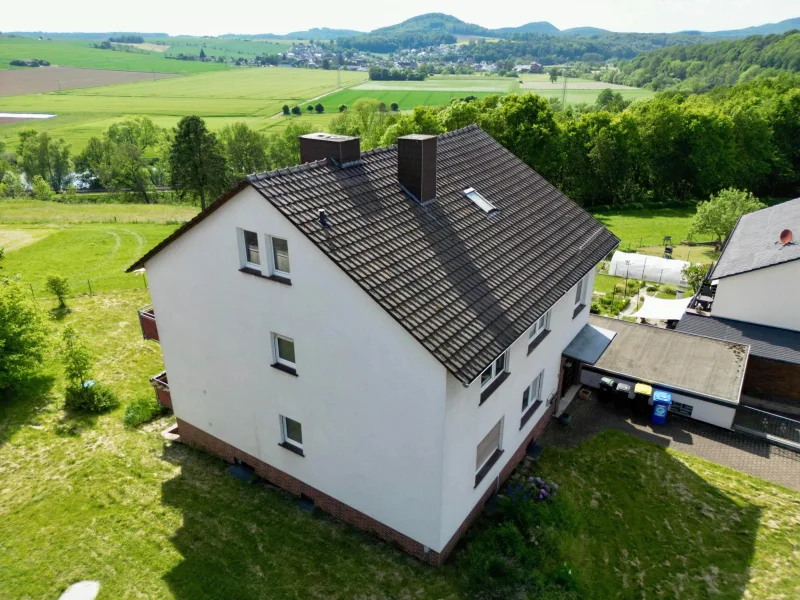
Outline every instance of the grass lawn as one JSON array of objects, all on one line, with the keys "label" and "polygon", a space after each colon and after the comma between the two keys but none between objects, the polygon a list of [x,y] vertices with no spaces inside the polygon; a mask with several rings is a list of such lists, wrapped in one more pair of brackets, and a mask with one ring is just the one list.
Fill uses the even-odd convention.
[{"label": "grass lawn", "polygon": [[625,284],[625,278],[616,277],[602,274],[597,274],[595,278],[594,291],[603,293],[609,295],[613,294],[615,285],[620,284]]},{"label": "grass lawn", "polygon": [[0,224],[56,224],[79,223],[129,223],[133,222],[166,223],[183,222],[192,218],[199,212],[199,207],[187,205],[143,204],[68,204],[57,202],[44,202],[33,200],[0,200]]},{"label": "grass lawn", "polygon": [[452,99],[459,99],[469,96],[482,98],[495,92],[451,91],[433,90],[429,91],[411,90],[373,90],[349,89],[335,93],[320,100],[327,112],[336,112],[341,104],[350,106],[359,99],[364,98],[376,99],[390,107],[392,103],[397,103],[400,110],[411,110],[420,105],[429,106],[435,106],[449,104]]},{"label": "grass lawn", "polygon": [[[713,246],[697,246],[679,245],[673,247],[672,257],[675,259],[695,263],[709,264],[715,261],[719,258],[720,253],[715,250]],[[662,257],[664,252],[664,246],[658,246],[656,247],[640,247],[637,251],[642,254]]]},{"label": "grass lawn", "polygon": [[[673,246],[677,246],[683,240],[688,240],[691,220],[695,213],[695,207],[683,207],[681,208],[670,208],[622,211],[614,213],[601,213],[592,215],[621,239],[620,250],[625,250],[629,247],[633,249],[640,247],[647,247],[660,248],[663,254],[663,237],[672,236]],[[693,236],[695,241],[710,241],[713,236]]]},{"label": "grass lawn", "polygon": [[548,448],[538,463],[526,463],[518,472],[525,476],[534,475],[559,482],[561,495],[578,511],[579,534],[563,538],[564,549],[578,573],[581,598],[797,598],[800,593],[800,554],[797,534],[800,515],[800,493],[743,474],[739,472],[645,442],[617,431],[608,431],[570,451]]}]

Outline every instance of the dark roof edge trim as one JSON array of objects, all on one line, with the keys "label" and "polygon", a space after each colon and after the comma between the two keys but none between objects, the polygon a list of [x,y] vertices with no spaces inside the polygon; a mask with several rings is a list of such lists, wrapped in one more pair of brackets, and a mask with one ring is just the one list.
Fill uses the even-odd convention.
[{"label": "dark roof edge trim", "polygon": [[247,179],[240,181],[230,189],[211,203],[206,210],[202,211],[190,220],[185,223],[145,254],[133,264],[124,271],[128,273],[144,267],[146,262],[160,252],[188,230],[194,227],[232,198],[247,187],[251,185]]},{"label": "dark roof edge trim", "polygon": [[[750,273],[791,263],[800,259],[800,256],[779,262],[777,262],[767,265],[760,266],[740,271],[734,273],[730,273],[720,276],[710,276],[710,280],[719,280],[725,278],[729,278],[744,274]],[[718,260],[717,264],[719,264]]]}]

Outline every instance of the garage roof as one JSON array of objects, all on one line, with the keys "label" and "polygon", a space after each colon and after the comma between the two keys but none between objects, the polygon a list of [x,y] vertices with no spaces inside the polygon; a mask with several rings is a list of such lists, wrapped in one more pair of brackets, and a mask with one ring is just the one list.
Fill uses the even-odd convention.
[{"label": "garage roof", "polygon": [[595,365],[596,368],[653,384],[660,384],[692,392],[712,398],[738,403],[749,351],[748,346],[625,321],[590,315],[589,324],[617,332],[616,336]]}]

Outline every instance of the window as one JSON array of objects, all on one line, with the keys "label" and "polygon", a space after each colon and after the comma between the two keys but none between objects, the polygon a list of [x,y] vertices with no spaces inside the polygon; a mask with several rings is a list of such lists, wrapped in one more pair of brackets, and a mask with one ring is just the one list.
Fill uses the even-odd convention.
[{"label": "window", "polygon": [[285,416],[281,416],[281,428],[282,446],[303,455],[303,447],[302,428],[301,423]]},{"label": "window", "polygon": [[476,455],[476,472],[475,485],[476,487],[489,471],[502,453],[501,443],[503,424],[502,418],[489,432],[477,446]]},{"label": "window", "polygon": [[550,319],[550,310],[549,310],[539,318],[534,324],[529,331],[528,340],[532,341],[538,338],[545,331],[549,329]]},{"label": "window", "polygon": [[296,369],[294,340],[277,334],[273,334],[273,349],[275,360],[275,364],[292,370],[294,372]]},{"label": "window", "polygon": [[585,290],[588,278],[588,275],[579,281],[576,287],[576,292],[574,306],[582,305],[584,302],[585,295],[586,290]]},{"label": "window", "polygon": [[501,375],[505,372],[506,366],[506,357],[507,353],[503,353],[489,366],[485,369],[481,375],[481,391],[486,388]]},{"label": "window", "polygon": [[242,238],[244,249],[245,266],[261,270],[260,269],[260,254],[258,242],[258,237],[256,233],[250,231],[242,230]]},{"label": "window", "polygon": [[543,369],[523,393],[522,404],[522,412],[525,412],[528,408],[530,406],[541,399],[541,394],[543,382],[544,372]]},{"label": "window", "polygon": [[272,270],[274,275],[282,276],[288,278],[290,274],[290,266],[288,246],[287,240],[275,237],[270,237],[270,241],[272,258]]},{"label": "window", "polygon": [[498,209],[473,188],[469,188],[464,191],[465,196],[473,202],[478,207],[486,213],[491,215],[499,211]]}]

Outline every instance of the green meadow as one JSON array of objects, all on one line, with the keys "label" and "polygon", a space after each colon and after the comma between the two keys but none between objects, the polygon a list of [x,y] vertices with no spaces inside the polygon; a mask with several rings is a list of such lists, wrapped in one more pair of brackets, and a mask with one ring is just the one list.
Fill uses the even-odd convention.
[{"label": "green meadow", "polygon": [[0,69],[13,68],[8,64],[13,59],[45,59],[53,65],[79,67],[83,68],[172,73],[197,73],[229,69],[229,65],[224,64],[166,59],[163,53],[138,51],[132,52],[92,49],[90,40],[63,39],[42,39],[24,37],[16,38],[0,37]]}]

